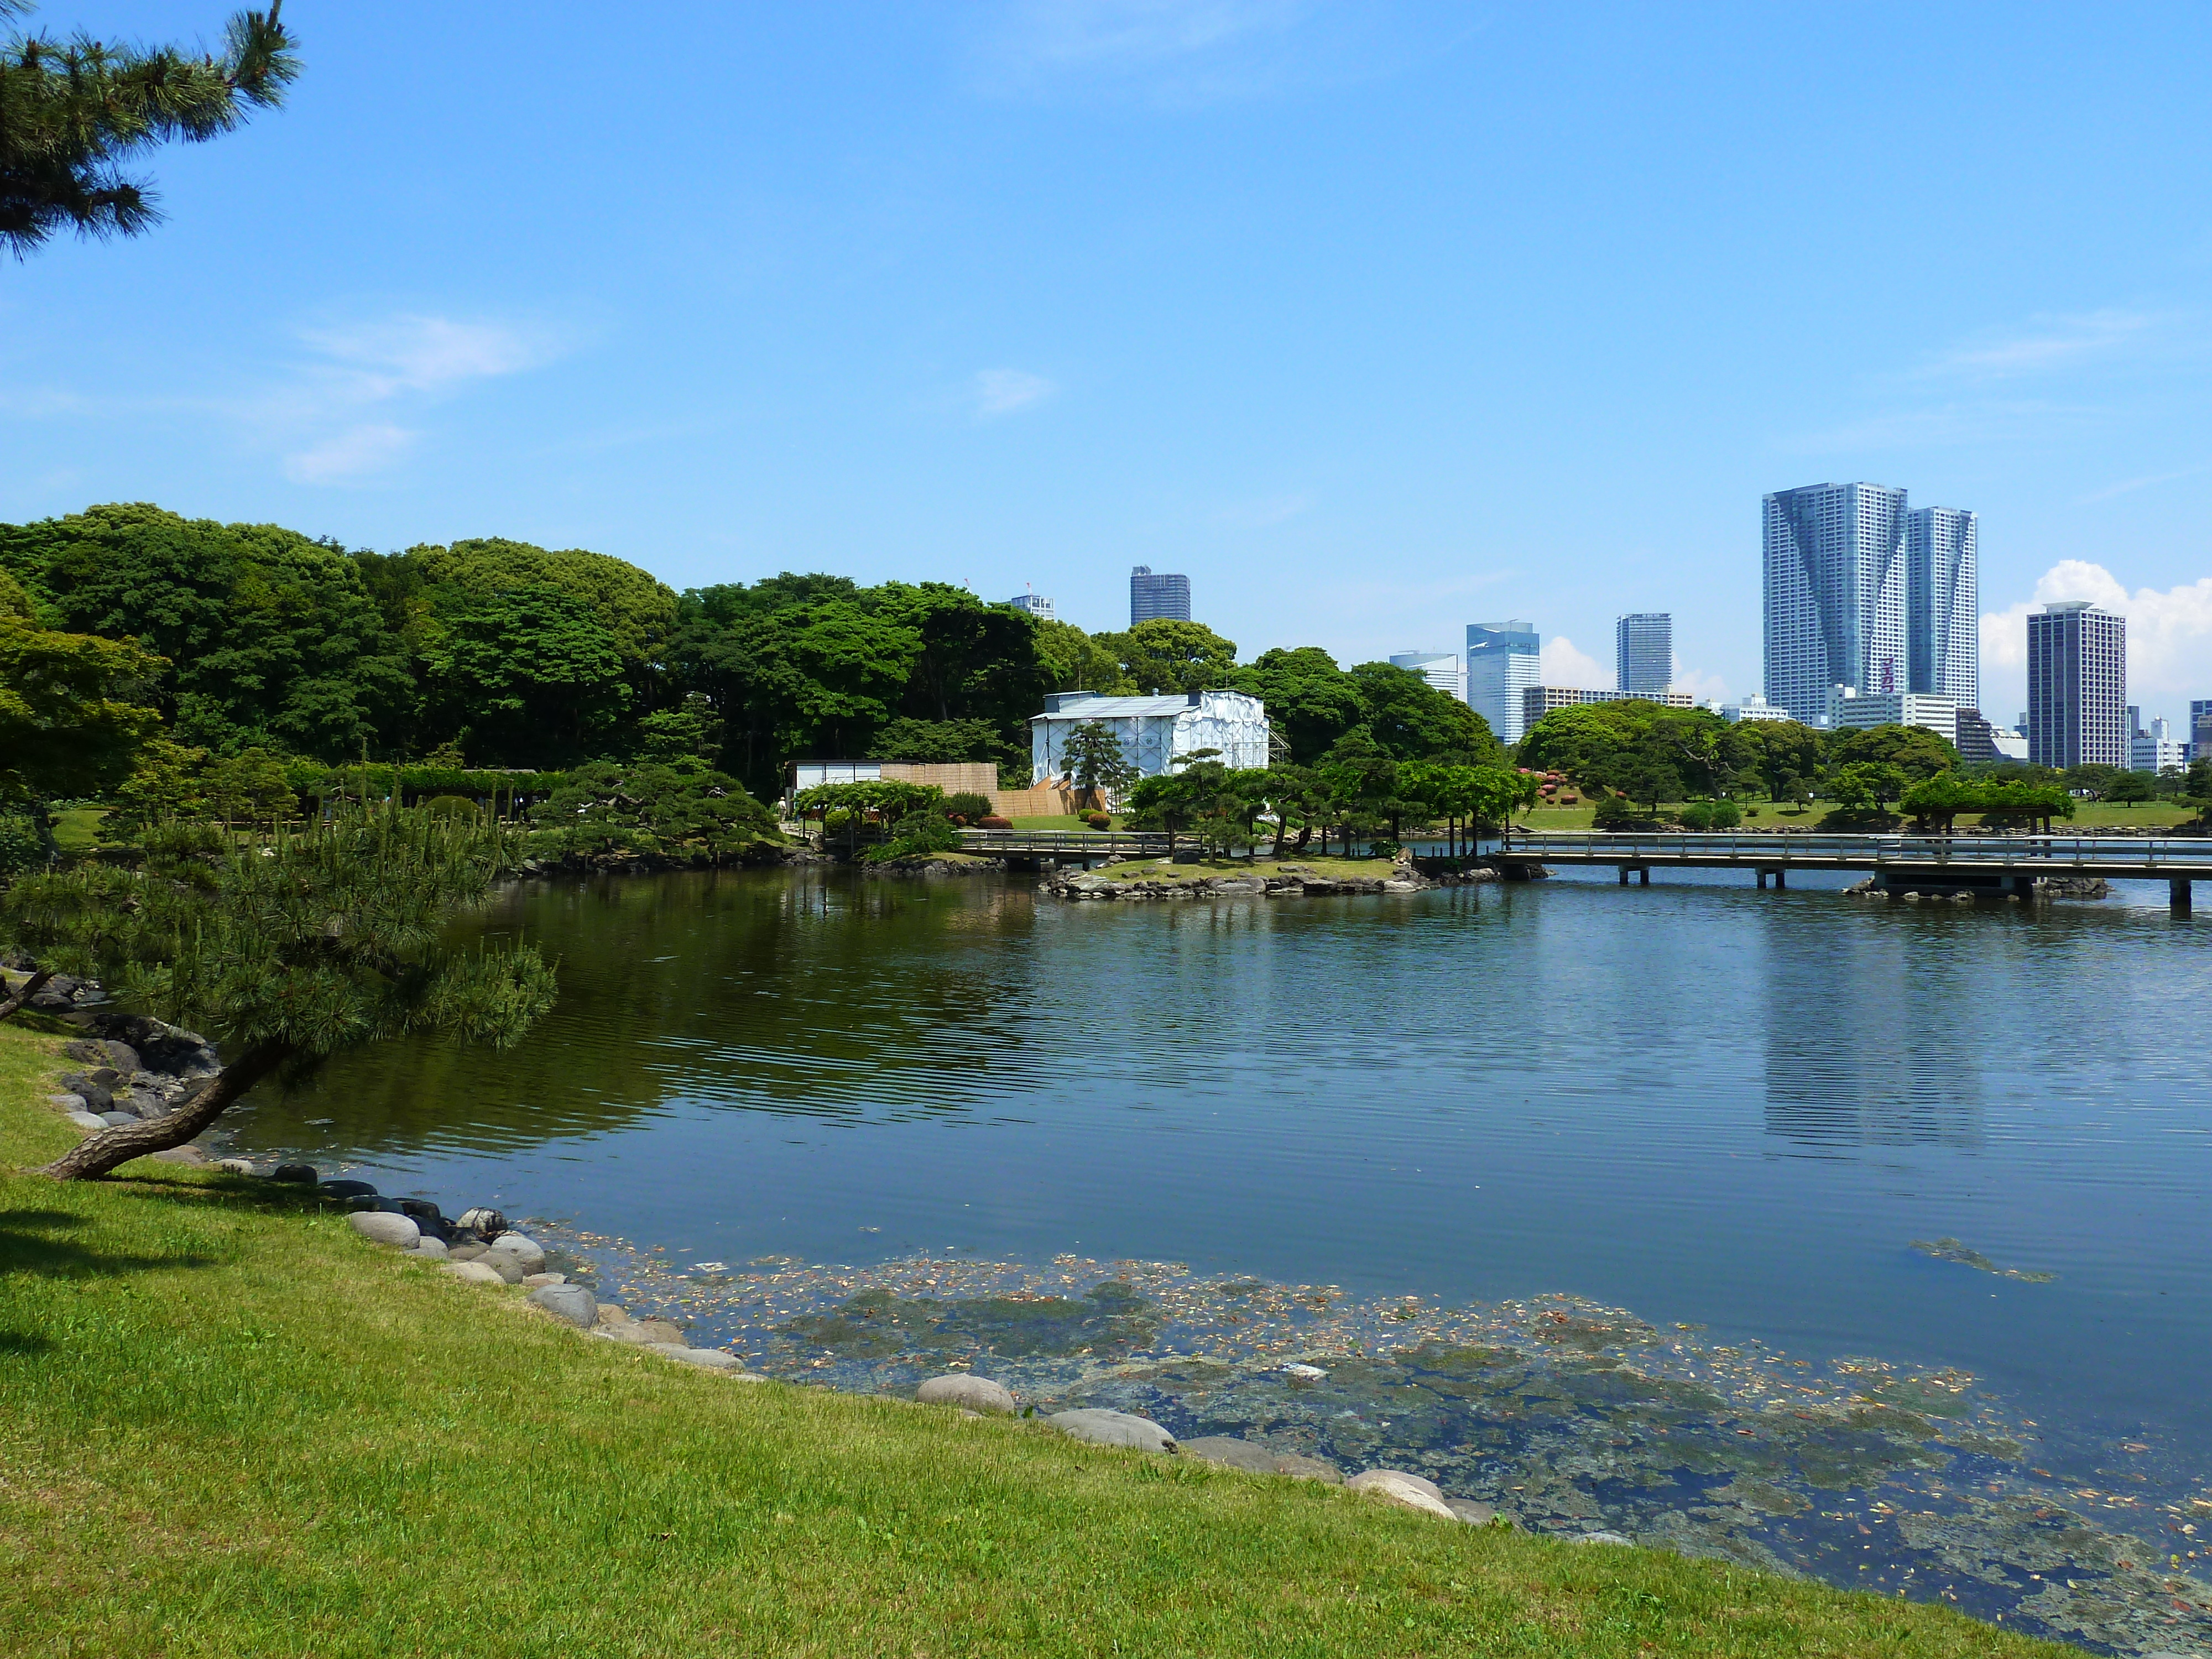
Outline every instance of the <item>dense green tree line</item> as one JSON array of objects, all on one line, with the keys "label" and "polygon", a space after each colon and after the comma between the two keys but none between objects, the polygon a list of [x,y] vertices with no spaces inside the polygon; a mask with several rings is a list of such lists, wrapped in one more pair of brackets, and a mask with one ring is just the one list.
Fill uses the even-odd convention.
[{"label": "dense green tree line", "polygon": [[[0,607],[23,635],[74,640],[79,677],[96,665],[133,732],[158,717],[172,773],[200,750],[215,758],[552,769],[601,759],[716,767],[763,796],[779,788],[784,763],[798,757],[996,761],[1009,784],[1027,780],[1029,720],[1050,690],[1170,691],[1239,687],[1279,706],[1292,758],[1311,762],[1357,731],[1394,759],[1503,760],[1480,718],[1408,672],[1376,663],[1344,671],[1320,650],[1273,651],[1240,668],[1234,643],[1195,623],[1161,621],[1095,636],[938,582],[859,585],[843,576],[785,574],[676,592],[636,567],[605,555],[486,538],[377,555],[280,527],[191,520],[145,504],[120,504],[0,530]],[[67,793],[97,793],[121,781],[82,768]]]}]

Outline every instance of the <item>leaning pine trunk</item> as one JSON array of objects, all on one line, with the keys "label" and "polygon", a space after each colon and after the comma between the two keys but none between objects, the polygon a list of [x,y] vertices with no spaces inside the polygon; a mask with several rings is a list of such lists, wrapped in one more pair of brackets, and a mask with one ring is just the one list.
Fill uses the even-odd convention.
[{"label": "leaning pine trunk", "polygon": [[0,1022],[11,1017],[31,1000],[55,975],[52,969],[40,969],[32,973],[22,987],[15,994],[0,1000]]},{"label": "leaning pine trunk", "polygon": [[252,1047],[176,1109],[162,1117],[112,1127],[90,1136],[42,1171],[59,1180],[96,1179],[132,1159],[185,1145],[206,1129],[231,1104],[269,1073],[292,1051],[287,1043],[264,1043]]}]

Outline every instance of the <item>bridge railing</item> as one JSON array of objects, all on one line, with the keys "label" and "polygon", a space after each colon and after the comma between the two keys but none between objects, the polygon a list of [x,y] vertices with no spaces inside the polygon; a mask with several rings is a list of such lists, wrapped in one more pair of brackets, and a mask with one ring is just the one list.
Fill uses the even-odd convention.
[{"label": "bridge railing", "polygon": [[1593,862],[1700,861],[1778,866],[1798,863],[1933,866],[1969,864],[1982,866],[2187,869],[2212,875],[2212,841],[2203,838],[2038,836],[2034,836],[1702,833],[1655,834],[1595,832],[1589,834],[1516,834],[1507,852],[1513,857]]},{"label": "bridge railing", "polygon": [[[978,854],[1063,854],[1092,857],[1164,855],[1170,851],[1170,837],[1164,833],[1113,830],[1103,831],[1002,830],[964,830],[959,832],[961,850]],[[1195,847],[1196,843],[1185,836],[1183,845]]]}]

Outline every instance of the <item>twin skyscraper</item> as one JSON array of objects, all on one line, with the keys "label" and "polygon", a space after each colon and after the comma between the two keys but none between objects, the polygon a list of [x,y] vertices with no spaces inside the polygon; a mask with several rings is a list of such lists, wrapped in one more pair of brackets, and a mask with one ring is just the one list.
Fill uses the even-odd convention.
[{"label": "twin skyscraper", "polygon": [[1936,507],[1911,509],[1905,489],[1856,482],[1811,485],[1768,494],[1763,500],[1765,697],[1802,722],[1824,723],[1837,686],[1863,698],[1913,694],[1944,698],[1962,708],[1979,708],[1977,520],[1973,513]]}]

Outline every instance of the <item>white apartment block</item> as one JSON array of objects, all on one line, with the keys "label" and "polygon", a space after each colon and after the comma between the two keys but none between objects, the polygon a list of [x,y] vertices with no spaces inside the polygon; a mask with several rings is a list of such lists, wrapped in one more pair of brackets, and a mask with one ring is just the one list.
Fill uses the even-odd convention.
[{"label": "white apartment block", "polygon": [[1860,729],[1893,725],[1922,727],[1941,734],[1947,741],[1956,742],[1959,727],[1958,705],[1949,698],[1905,693],[1869,696],[1839,684],[1832,688],[1826,712],[1828,726],[1837,729]]}]

